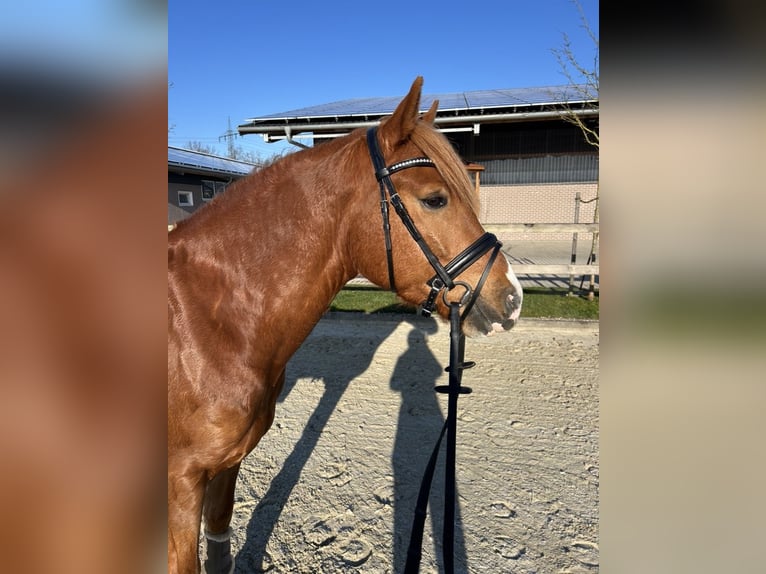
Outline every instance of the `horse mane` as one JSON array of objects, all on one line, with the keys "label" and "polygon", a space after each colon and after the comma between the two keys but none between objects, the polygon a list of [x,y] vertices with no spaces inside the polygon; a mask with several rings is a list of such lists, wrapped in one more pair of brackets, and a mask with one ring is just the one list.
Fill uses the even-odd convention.
[{"label": "horse mane", "polygon": [[[444,180],[451,194],[467,205],[478,215],[479,209],[479,198],[475,192],[463,162],[447,139],[427,121],[418,120],[409,136],[411,141],[422,153],[433,161],[439,174]],[[202,219],[221,211],[231,201],[246,201],[251,197],[253,188],[265,189],[291,169],[294,164],[301,161],[301,154],[289,154],[264,168],[255,171],[229,185],[223,197],[217,197],[195,213],[198,217],[187,218],[176,223],[175,228],[181,228],[202,223]],[[351,137],[339,138],[313,149],[323,154],[340,153],[346,166],[355,161],[370,162],[366,153],[360,156],[350,155],[353,148],[348,145],[358,139],[352,135]],[[354,133],[363,140],[366,128],[360,128]]]},{"label": "horse mane", "polygon": [[428,157],[434,162],[438,171],[446,183],[450,191],[469,206],[477,215],[479,211],[479,199],[471,183],[463,162],[447,139],[430,124],[423,121],[418,121],[410,136],[412,142]]}]

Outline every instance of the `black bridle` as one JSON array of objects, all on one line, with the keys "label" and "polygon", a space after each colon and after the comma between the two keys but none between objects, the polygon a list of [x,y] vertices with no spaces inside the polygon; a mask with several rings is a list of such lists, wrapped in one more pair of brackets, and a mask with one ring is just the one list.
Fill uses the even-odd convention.
[{"label": "black bridle", "polygon": [[[390,176],[396,172],[415,167],[435,167],[434,161],[426,157],[418,157],[409,159],[386,166],[377,138],[377,127],[372,127],[367,132],[367,144],[379,186],[381,198],[381,210],[386,249],[390,289],[396,293],[388,205],[391,204],[409,233],[415,241],[436,273],[427,283],[431,291],[421,307],[421,315],[430,316],[433,312],[438,294],[443,291],[446,300],[446,293],[459,285],[466,290],[460,301],[464,309],[461,317],[467,316],[477,298],[502,245],[494,234],[486,232],[447,264],[443,265],[429,247],[420,233],[396,190]],[[459,275],[491,249],[492,253],[481,277],[475,288],[464,282],[455,280]]]},{"label": "black bridle", "polygon": [[[467,248],[444,266],[431,250],[419,232],[396,190],[390,176],[398,171],[414,167],[435,167],[434,162],[426,157],[418,157],[398,162],[386,167],[377,139],[377,128],[373,127],[367,131],[367,142],[381,196],[381,206],[390,288],[396,293],[393,264],[388,204],[393,205],[403,224],[422,251],[436,273],[427,283],[431,291],[420,309],[423,315],[430,316],[433,312],[438,294],[443,293],[444,303],[450,308],[450,363],[446,370],[449,374],[449,384],[435,387],[437,392],[448,394],[448,415],[425,470],[418,497],[404,572],[403,574],[416,574],[419,570],[424,525],[430,490],[441,442],[446,433],[448,438],[446,448],[444,514],[442,542],[445,574],[454,573],[455,481],[457,402],[459,395],[471,393],[471,388],[461,386],[463,370],[472,367],[475,363],[464,361],[465,339],[462,329],[462,323],[476,301],[502,245],[493,234],[486,232]],[[459,275],[491,249],[491,255],[475,288],[464,282],[455,280]],[[466,289],[459,301],[447,302],[446,294],[458,285]]]}]

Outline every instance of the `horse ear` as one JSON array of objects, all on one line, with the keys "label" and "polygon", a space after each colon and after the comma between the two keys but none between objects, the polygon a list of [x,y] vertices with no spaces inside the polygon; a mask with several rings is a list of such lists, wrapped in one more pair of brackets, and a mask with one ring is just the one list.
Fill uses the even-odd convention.
[{"label": "horse ear", "polygon": [[434,100],[429,110],[422,116],[422,120],[428,123],[433,125],[436,116],[436,112],[439,104],[439,100]]},{"label": "horse ear", "polygon": [[382,146],[389,150],[407,139],[412,132],[419,118],[418,117],[420,98],[423,81],[422,76],[418,76],[414,81],[408,93],[399,104],[393,114],[382,123],[379,129],[379,134]]}]

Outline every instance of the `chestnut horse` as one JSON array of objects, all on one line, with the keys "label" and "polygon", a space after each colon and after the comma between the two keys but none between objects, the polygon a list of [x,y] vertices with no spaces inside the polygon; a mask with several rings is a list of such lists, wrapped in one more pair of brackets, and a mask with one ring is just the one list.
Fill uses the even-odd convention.
[{"label": "chestnut horse", "polygon": [[[440,261],[462,273],[460,285],[477,295],[463,324],[467,335],[509,330],[519,317],[523,293],[506,260],[485,248],[465,260],[466,247],[486,237],[477,217],[478,200],[462,163],[448,141],[433,126],[437,102],[421,118],[419,108],[422,78],[417,78],[393,114],[366,138],[364,130],[291,155],[240,180],[169,233],[168,260],[168,554],[169,572],[199,572],[199,527],[203,516],[209,552],[217,544],[220,557],[206,567],[221,572],[234,570],[227,542],[238,466],[272,425],[277,398],[283,385],[286,365],[346,282],[361,274],[383,288],[394,288],[402,300],[416,306],[429,297],[437,312],[446,319],[449,303],[464,296],[439,280]],[[395,218],[381,226],[381,195],[384,179],[408,215],[409,225]],[[369,147],[395,167],[380,169]]]}]

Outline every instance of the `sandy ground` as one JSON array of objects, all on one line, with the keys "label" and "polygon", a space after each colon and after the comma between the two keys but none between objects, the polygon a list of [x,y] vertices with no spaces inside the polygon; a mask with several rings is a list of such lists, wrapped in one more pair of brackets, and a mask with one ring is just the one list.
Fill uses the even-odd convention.
[{"label": "sandy ground", "polygon": [[[323,573],[347,572],[402,573],[417,493],[424,468],[446,415],[446,396],[433,393],[434,384],[447,384],[448,324],[406,316],[375,317],[347,314],[322,320],[288,366],[286,384],[272,429],[243,463],[236,492],[233,545],[238,572]],[[598,571],[598,323],[523,320],[512,332],[501,336],[467,340],[466,359],[478,362],[476,368],[464,372],[463,384],[475,391],[459,399],[457,462],[458,503],[455,551],[457,573],[569,573]],[[443,502],[443,473],[438,467],[423,542],[422,573],[441,572],[441,521]]]}]

